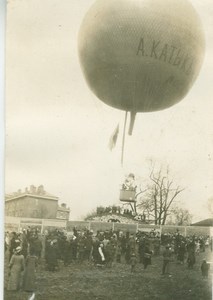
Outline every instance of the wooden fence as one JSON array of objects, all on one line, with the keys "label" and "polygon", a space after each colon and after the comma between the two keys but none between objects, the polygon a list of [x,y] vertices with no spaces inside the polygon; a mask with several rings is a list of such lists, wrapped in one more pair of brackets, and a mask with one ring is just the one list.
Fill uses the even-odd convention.
[{"label": "wooden fence", "polygon": [[137,223],[126,224],[126,223],[103,222],[87,221],[68,221],[57,219],[45,219],[27,218],[5,217],[5,231],[20,231],[29,227],[34,227],[39,229],[42,233],[46,230],[55,228],[64,229],[68,231],[72,231],[75,226],[79,230],[85,229],[93,230],[93,232],[109,230],[117,231],[118,230],[126,232],[135,233],[139,231],[150,232],[152,229],[161,234],[174,233],[178,230],[183,236],[194,235],[209,235],[213,236],[213,227],[189,226],[180,226],[158,225],[152,225]]}]

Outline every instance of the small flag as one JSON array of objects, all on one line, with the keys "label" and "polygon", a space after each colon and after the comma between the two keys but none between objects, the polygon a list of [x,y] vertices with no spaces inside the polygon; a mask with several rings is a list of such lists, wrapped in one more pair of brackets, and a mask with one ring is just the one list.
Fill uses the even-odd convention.
[{"label": "small flag", "polygon": [[112,150],[115,146],[116,144],[119,131],[119,124],[118,124],[113,133],[111,137],[110,138],[109,144],[109,148],[112,152]]}]

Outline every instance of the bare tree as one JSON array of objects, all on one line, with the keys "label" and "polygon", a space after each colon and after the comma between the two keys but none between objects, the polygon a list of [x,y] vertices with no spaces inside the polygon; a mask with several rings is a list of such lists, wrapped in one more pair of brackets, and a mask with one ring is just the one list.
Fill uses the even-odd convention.
[{"label": "bare tree", "polygon": [[171,225],[186,226],[191,224],[192,220],[192,216],[188,210],[183,208],[178,207],[174,207],[176,208],[172,209],[172,214],[173,220],[171,221]]},{"label": "bare tree", "polygon": [[170,209],[176,198],[184,189],[182,189],[178,186],[175,186],[174,182],[169,177],[169,170],[168,165],[165,172],[162,165],[158,171],[155,170],[155,165],[152,164],[151,169],[150,176],[149,174],[150,183],[147,188],[147,191],[144,197],[139,200],[137,207],[141,210],[146,214],[148,218],[151,218],[155,220],[155,224],[164,225],[166,221],[168,216],[171,212]]}]

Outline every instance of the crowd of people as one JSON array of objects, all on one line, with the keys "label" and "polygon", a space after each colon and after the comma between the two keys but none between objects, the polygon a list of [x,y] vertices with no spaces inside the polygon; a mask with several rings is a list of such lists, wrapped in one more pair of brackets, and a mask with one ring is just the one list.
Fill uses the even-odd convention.
[{"label": "crowd of people", "polygon": [[136,221],[144,221],[145,224],[146,219],[146,215],[144,214],[137,214],[130,209],[129,209],[124,206],[109,206],[105,207],[101,206],[98,206],[96,210],[95,216],[89,216],[89,218],[92,217],[93,221],[95,217],[99,218],[102,217],[103,221],[105,216],[106,216],[105,222],[106,221],[107,223],[108,217],[109,215],[118,216],[128,217],[127,223],[128,222],[129,224],[129,218]]},{"label": "crowd of people", "polygon": [[[41,263],[47,271],[54,272],[59,270],[59,261],[63,263],[65,267],[73,263],[77,263],[82,264],[86,262],[91,263],[100,268],[111,268],[114,262],[119,263],[125,263],[129,265],[131,272],[135,271],[137,263],[142,263],[145,270],[152,262],[152,258],[158,256],[162,256],[162,275],[170,273],[169,266],[171,261],[175,260],[182,265],[186,261],[189,269],[192,269],[196,261],[196,257],[201,252],[205,252],[206,247],[210,247],[212,252],[212,242],[208,236],[189,236],[185,237],[178,232],[171,234],[161,234],[157,231],[145,232],[140,231],[135,234],[134,233],[110,230],[93,232],[87,229],[81,230],[74,228],[72,232],[68,232],[56,229],[42,234],[35,228],[29,228],[19,233],[14,232],[5,234],[5,251],[7,252],[9,260],[9,275],[7,287],[8,290],[17,290],[21,288],[25,291],[35,291],[35,273],[36,267]],[[205,260],[201,268],[203,276],[208,276],[209,265]],[[23,277],[20,276],[23,272]]]},{"label": "crowd of people", "polygon": [[[193,269],[194,265],[196,262],[196,258],[200,253],[201,252],[205,252],[206,248],[206,247],[210,247],[211,251],[213,250],[212,246],[212,238],[211,240],[209,236],[198,236],[194,235],[185,237],[179,233],[175,233],[177,234],[165,234],[161,236],[161,243],[165,245],[167,245],[166,249],[165,256],[168,256],[168,259],[174,252],[174,255],[178,263],[183,264],[186,260],[188,267],[188,269]],[[171,258],[167,260],[171,260]],[[164,274],[164,270],[163,268],[163,272]],[[169,249],[170,251],[167,250]]]}]

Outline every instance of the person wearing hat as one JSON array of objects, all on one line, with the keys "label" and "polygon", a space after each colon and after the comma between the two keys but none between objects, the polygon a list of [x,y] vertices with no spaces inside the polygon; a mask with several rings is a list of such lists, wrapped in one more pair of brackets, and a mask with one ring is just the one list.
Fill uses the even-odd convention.
[{"label": "person wearing hat", "polygon": [[19,246],[15,249],[14,253],[11,258],[9,265],[9,278],[7,288],[7,290],[14,291],[19,290],[21,286],[22,273],[24,270],[24,257],[21,253],[22,248]]},{"label": "person wearing hat", "polygon": [[131,269],[131,273],[134,273],[136,268],[137,260],[135,252],[132,252],[131,255],[130,259]]},{"label": "person wearing hat", "polygon": [[11,259],[13,254],[14,254],[15,249],[19,246],[20,246],[21,242],[16,232],[12,232],[12,237],[10,241],[9,252],[9,263]]},{"label": "person wearing hat", "polygon": [[46,250],[47,253],[46,254],[47,269],[50,271],[54,272],[58,266],[58,250],[57,239],[53,239],[48,246]]},{"label": "person wearing hat", "polygon": [[98,249],[97,265],[98,266],[103,266],[105,263],[105,257],[104,248],[104,244],[101,242],[99,242]]}]

